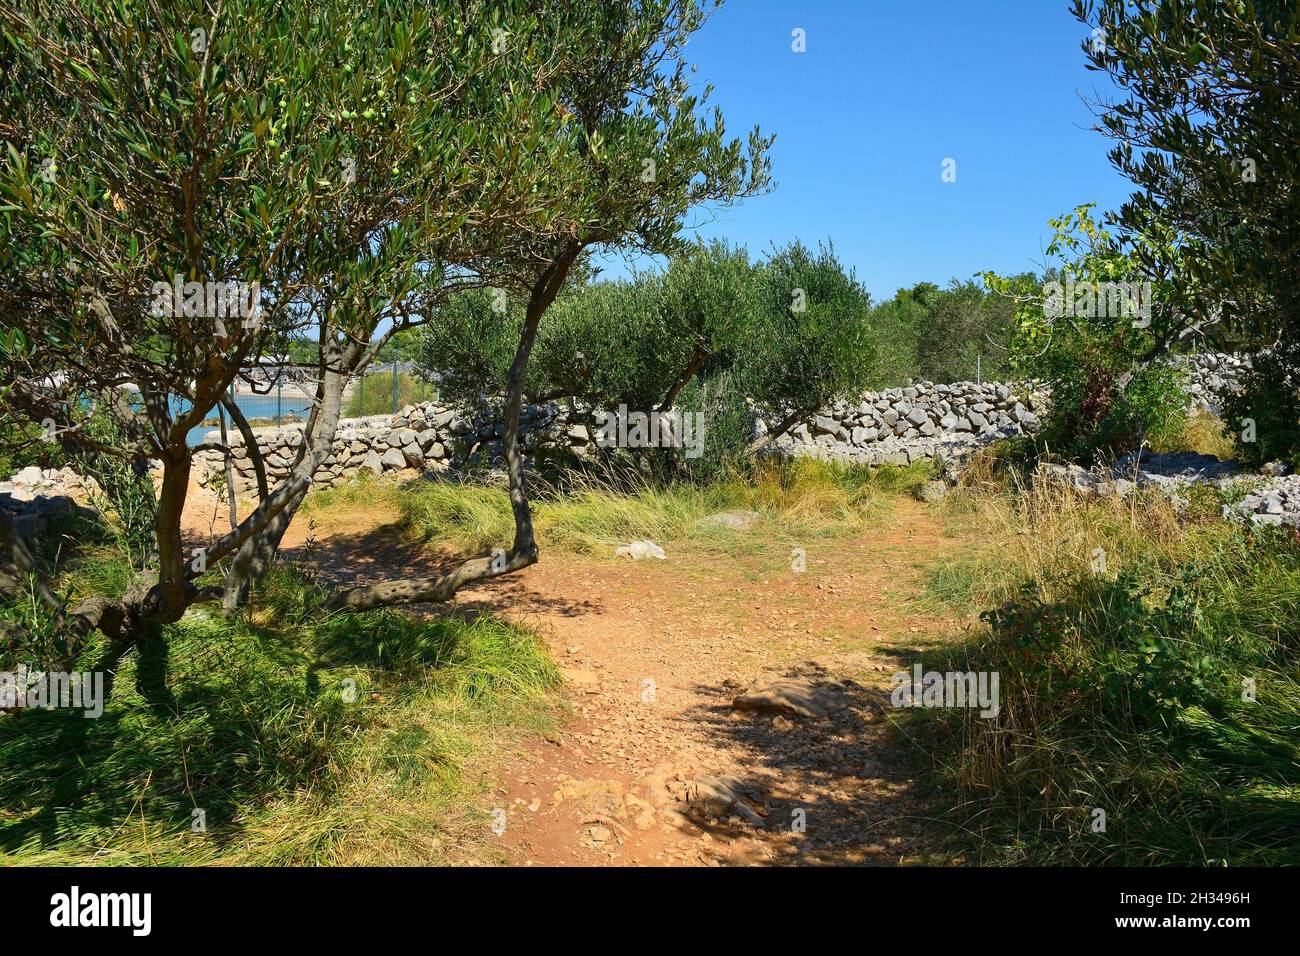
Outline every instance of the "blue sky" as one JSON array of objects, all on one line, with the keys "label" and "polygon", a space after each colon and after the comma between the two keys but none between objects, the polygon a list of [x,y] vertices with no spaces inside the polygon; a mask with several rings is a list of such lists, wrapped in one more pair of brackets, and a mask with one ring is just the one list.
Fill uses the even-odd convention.
[{"label": "blue sky", "polygon": [[[1080,44],[1090,33],[1069,14],[1067,0],[729,0],[687,45],[688,58],[698,66],[697,80],[715,84],[712,101],[722,108],[730,133],[743,136],[755,123],[778,136],[772,155],[776,190],[721,212],[698,231],[705,237],[724,237],[762,255],[772,242],[832,240],[839,255],[878,300],[919,281],[947,282],[988,268],[1005,273],[1037,268],[1043,261],[1048,219],[1089,200],[1116,209],[1130,191],[1106,160],[1109,141],[1089,128],[1093,120],[1085,102],[1111,93],[1106,76],[1086,70]],[[941,182],[943,159],[956,159],[956,183]],[[805,29],[807,52],[793,53],[791,30]],[[606,278],[626,273],[621,263],[608,266]]]}]

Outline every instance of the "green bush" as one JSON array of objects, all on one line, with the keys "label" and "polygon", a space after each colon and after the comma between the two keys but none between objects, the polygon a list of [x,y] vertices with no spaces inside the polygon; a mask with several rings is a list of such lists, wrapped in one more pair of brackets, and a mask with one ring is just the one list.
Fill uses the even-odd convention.
[{"label": "green bush", "polygon": [[438,394],[436,386],[424,378],[406,373],[399,373],[397,377],[397,394],[394,402],[393,382],[391,373],[380,372],[364,376],[354,384],[353,389],[344,406],[343,417],[361,417],[373,415],[393,414],[405,406],[433,400]]},{"label": "green bush", "polygon": [[[155,565],[157,546],[156,537],[157,503],[154,486],[147,460],[126,461],[118,456],[91,450],[78,450],[67,455],[70,464],[78,473],[94,477],[100,491],[92,495],[93,503],[108,519],[105,525],[131,568],[140,572]],[[82,425],[84,434],[109,447],[125,443],[121,425],[98,403],[86,410]]]},{"label": "green bush", "polygon": [[[665,407],[704,415],[706,450],[701,459],[662,449],[626,454],[655,475],[709,481],[746,455],[756,413],[775,423],[807,416],[834,398],[886,380],[878,354],[893,332],[873,328],[869,294],[826,245],[815,252],[797,242],[772,252],[766,261],[751,263],[746,252],[721,243],[699,244],[671,260],[665,272],[642,274],[624,282],[593,282],[560,295],[540,327],[524,384],[528,401],[574,398],[596,409],[648,412]],[[485,395],[502,396],[523,319],[523,305],[491,290],[480,290],[455,297],[422,332],[421,363],[426,370],[439,373],[451,400],[474,404]]]},{"label": "green bush", "polygon": [[884,366],[892,372],[890,384],[903,384],[908,378],[944,383],[978,379],[989,381],[1007,380],[1011,376],[1010,347],[1014,323],[1015,304],[1010,298],[993,293],[971,279],[963,282],[953,279],[946,289],[927,282],[899,291],[894,299],[875,308],[872,326],[889,336],[881,345],[890,358]]},{"label": "green bush", "polygon": [[1295,370],[1300,368],[1300,340],[1280,342],[1274,349],[1253,356],[1251,371],[1242,379],[1242,392],[1225,397],[1223,416],[1233,437],[1237,460],[1253,468],[1277,460],[1287,461],[1295,468],[1300,468],[1300,384]]},{"label": "green bush", "polygon": [[1061,260],[1059,267],[1049,269],[1041,281],[1030,275],[1002,279],[990,273],[984,279],[993,289],[1017,303],[1010,357],[1018,377],[1040,380],[1052,393],[1041,431],[1041,441],[1055,454],[1090,463],[1137,450],[1143,443],[1179,432],[1185,423],[1180,379],[1172,366],[1160,361],[1173,334],[1168,331],[1178,316],[1166,300],[1172,293],[1169,281],[1148,282],[1142,255],[1163,243],[1144,237],[1116,236],[1102,229],[1087,204],[1049,222],[1055,232],[1046,253]]},{"label": "green bush", "polygon": [[6,418],[0,419],[0,480],[4,480],[26,467],[57,468],[65,465],[65,457],[58,445],[51,442],[42,441],[42,429],[37,424],[20,422]]},{"label": "green bush", "polygon": [[[1070,529],[1114,522],[1109,533],[1096,532],[1118,573],[1079,571],[1079,561],[1029,560],[1004,545],[959,572],[947,567],[934,584],[948,595],[1006,593],[1000,606],[981,615],[985,628],[964,646],[927,656],[925,669],[998,672],[1002,699],[997,718],[985,719],[970,711],[910,711],[908,721],[933,759],[937,800],[981,862],[1022,864],[1201,865],[1294,864],[1300,861],[1300,633],[1300,545],[1281,533],[1257,533],[1207,517],[1183,529],[1167,526],[1161,514],[1140,510],[1131,525],[1114,509],[1061,501],[1050,516],[1033,517],[1037,531],[1048,521],[1063,535],[1068,553],[1088,557],[1090,544]],[[1098,808],[1106,814],[1105,830],[1095,830]]]}]

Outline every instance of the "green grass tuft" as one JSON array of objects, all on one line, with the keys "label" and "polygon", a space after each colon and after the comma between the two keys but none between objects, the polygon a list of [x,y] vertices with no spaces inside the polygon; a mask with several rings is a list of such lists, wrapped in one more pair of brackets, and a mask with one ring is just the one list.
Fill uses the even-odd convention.
[{"label": "green grass tuft", "polygon": [[[753,511],[759,515],[754,534],[812,537],[858,533],[875,521],[894,497],[932,478],[930,463],[871,469],[803,459],[790,463],[767,463],[703,486],[689,483],[661,484],[625,476],[610,481],[569,475],[561,487],[543,486],[533,494],[534,524],[540,547],[582,554],[608,554],[614,546],[643,538],[662,543],[695,539],[718,547],[738,536],[734,533],[719,534],[699,521],[719,511]],[[468,552],[483,552],[513,537],[513,522],[506,489],[490,485],[421,479],[403,486],[396,494],[404,526],[421,541],[452,545]]]},{"label": "green grass tuft", "polygon": [[[926,669],[996,671],[1003,703],[995,720],[968,711],[910,710],[904,723],[932,757],[936,802],[980,861],[1006,864],[1239,865],[1300,863],[1300,544],[1284,533],[1256,532],[1206,516],[1180,518],[1160,499],[1090,500],[1050,487],[992,489],[988,486],[954,496],[949,514],[955,525],[981,534],[988,544],[962,560],[933,569],[929,598],[963,611],[989,608],[964,644],[926,656]],[[1093,831],[1096,808],[1106,811],[1106,831]],[[1256,701],[1242,700],[1244,681],[1254,682]]]},{"label": "green grass tuft", "polygon": [[[230,621],[199,607],[166,631],[166,645],[127,656],[103,716],[92,720],[68,711],[30,711],[0,720],[0,860],[9,863],[297,864],[357,862],[436,862],[473,826],[477,777],[464,771],[489,740],[512,726],[546,727],[555,707],[559,674],[534,634],[493,619],[422,619],[390,610],[324,616],[317,607],[315,586],[302,571],[286,566],[268,578],[248,612]],[[207,833],[192,833],[195,809],[205,811]]]}]

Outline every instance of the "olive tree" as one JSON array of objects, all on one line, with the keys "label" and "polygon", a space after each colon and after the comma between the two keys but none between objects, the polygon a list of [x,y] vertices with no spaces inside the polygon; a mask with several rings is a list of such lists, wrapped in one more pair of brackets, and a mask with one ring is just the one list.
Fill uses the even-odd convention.
[{"label": "olive tree", "polygon": [[[538,354],[522,391],[531,402],[573,398],[606,410],[623,404],[641,412],[666,412],[679,404],[704,413],[709,424],[727,417],[725,440],[710,445],[710,457],[756,454],[799,421],[832,400],[880,381],[880,331],[875,328],[869,295],[827,246],[814,253],[798,242],[774,251],[767,261],[751,262],[746,251],[717,242],[694,244],[669,261],[664,271],[640,274],[627,281],[590,283],[563,293],[537,340]],[[452,396],[462,401],[506,393],[510,345],[523,321],[521,305],[471,291],[449,301],[422,331],[421,360],[428,369],[439,373]],[[736,442],[738,422],[758,415],[774,423],[761,437]]]},{"label": "olive tree", "polygon": [[[765,140],[727,141],[720,117],[707,118],[687,89],[680,48],[706,13],[693,2],[400,2],[396,0],[233,0],[203,5],[44,1],[0,5],[7,83],[0,93],[0,345],[13,372],[5,415],[48,424],[58,442],[157,466],[156,567],[120,599],[100,595],[69,609],[44,585],[42,595],[80,637],[99,628],[119,655],[202,600],[220,599],[232,610],[273,561],[284,532],[332,447],[345,387],[394,336],[426,321],[449,296],[470,288],[504,288],[527,298],[527,314],[510,377],[521,383],[539,321],[573,268],[593,246],[668,249],[685,212],[699,202],[733,200],[766,185]],[[227,392],[248,366],[313,338],[315,396],[293,462],[272,482],[248,425]],[[257,473],[257,504],[227,532],[194,548],[180,530],[196,452],[185,436],[219,407],[232,417]],[[356,607],[445,599],[469,582],[536,561],[516,434],[519,387],[507,407],[507,457],[519,531],[505,568],[483,557],[468,560],[447,575],[342,592],[336,602]],[[25,541],[0,517],[0,538],[10,560],[0,588],[40,569]],[[116,417],[117,438],[96,440],[80,412],[88,395]],[[125,388],[139,395],[135,402],[105,401]],[[645,178],[643,159],[658,157],[656,177]]]},{"label": "olive tree", "polygon": [[[734,250],[721,243],[694,243],[672,259],[664,272],[642,272],[625,281],[593,281],[573,285],[559,296],[537,338],[536,353],[525,381],[524,396],[533,403],[574,397],[595,406],[613,407],[622,403],[636,409],[668,411],[683,388],[707,360],[721,356],[727,362],[747,340],[746,324],[753,321],[754,268],[743,250]],[[523,303],[473,291],[453,297],[421,332],[421,362],[442,377],[445,392],[458,401],[470,403],[484,395],[505,395],[508,369],[523,320]]]},{"label": "olive tree", "polygon": [[1295,147],[1300,131],[1300,8],[1289,0],[1072,0],[1073,14],[1091,30],[1082,47],[1091,69],[1106,73],[1119,91],[1114,100],[1098,104],[1098,129],[1115,142],[1109,159],[1136,189],[1114,218],[1128,234],[1162,239],[1134,247],[1142,269],[1154,280],[1167,279],[1168,322],[1154,323],[1149,358],[1188,340],[1202,340],[1213,346],[1267,351],[1248,383],[1243,399],[1232,403],[1238,414],[1258,418],[1273,455],[1300,455],[1300,254],[1295,239],[1300,191],[1300,156]]}]

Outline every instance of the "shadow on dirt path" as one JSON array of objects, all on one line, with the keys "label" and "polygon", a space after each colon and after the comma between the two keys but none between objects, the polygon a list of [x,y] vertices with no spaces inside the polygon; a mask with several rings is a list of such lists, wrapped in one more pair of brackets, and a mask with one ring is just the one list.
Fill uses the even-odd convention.
[{"label": "shadow on dirt path", "polygon": [[[941,859],[940,835],[926,819],[910,771],[914,757],[899,750],[888,732],[890,675],[904,668],[912,647],[957,631],[959,622],[926,616],[909,601],[922,590],[924,567],[961,543],[944,535],[934,510],[900,497],[860,537],[825,539],[807,547],[807,572],[792,572],[781,546],[762,543],[719,556],[716,541],[667,543],[668,560],[640,562],[546,551],[536,566],[460,593],[454,603],[425,613],[468,615],[488,613],[534,628],[548,642],[567,680],[571,717],[559,732],[528,740],[499,755],[489,810],[504,811],[504,832],[487,836],[519,865],[703,865],[792,864],[885,865]],[[430,550],[402,535],[395,513],[355,508],[317,528],[314,520],[296,520],[285,539],[287,556],[306,557],[327,580],[343,585],[445,570],[458,557]],[[732,701],[743,694],[758,698],[754,709],[737,709]]]}]

